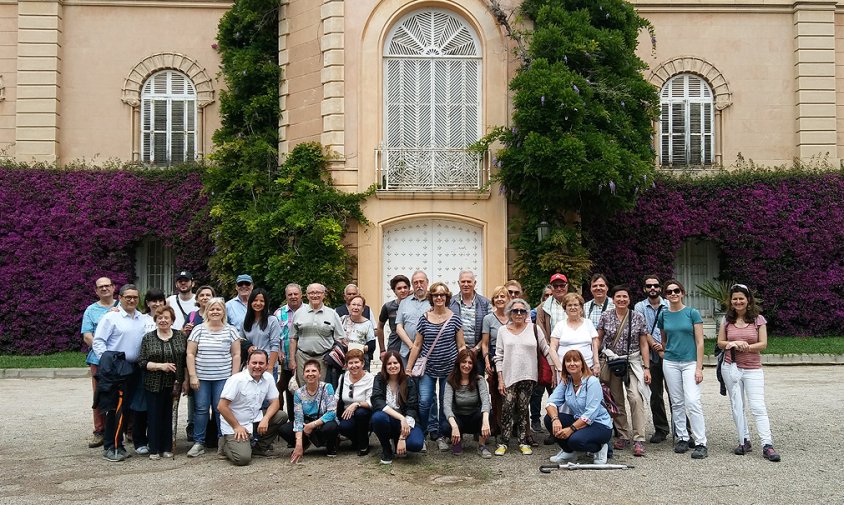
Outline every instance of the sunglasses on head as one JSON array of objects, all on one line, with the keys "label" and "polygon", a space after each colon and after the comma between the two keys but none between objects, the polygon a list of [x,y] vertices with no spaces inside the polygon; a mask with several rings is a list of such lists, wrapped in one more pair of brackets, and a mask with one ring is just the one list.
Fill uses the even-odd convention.
[{"label": "sunglasses on head", "polygon": [[667,295],[678,294],[682,294],[682,290],[679,288],[676,288],[672,289],[667,289],[666,292]]},{"label": "sunglasses on head", "polygon": [[749,289],[745,284],[741,284],[737,283],[733,285],[732,285],[730,289],[732,290],[733,289],[738,288],[742,289],[746,291],[749,291]]}]

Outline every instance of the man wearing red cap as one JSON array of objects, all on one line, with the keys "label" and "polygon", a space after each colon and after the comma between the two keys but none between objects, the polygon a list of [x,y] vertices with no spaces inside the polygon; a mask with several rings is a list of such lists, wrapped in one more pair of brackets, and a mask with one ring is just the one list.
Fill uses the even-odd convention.
[{"label": "man wearing red cap", "polygon": [[[568,281],[566,276],[560,273],[556,273],[551,276],[549,283],[552,288],[552,293],[536,310],[536,325],[541,328],[547,339],[556,324],[566,319],[566,315],[563,300],[568,291]],[[542,433],[542,427],[540,419],[542,412],[542,398],[546,388],[538,383],[532,392],[530,401],[531,423],[531,428],[534,433]],[[554,437],[549,435],[545,440],[545,445],[552,445],[555,441]]]}]

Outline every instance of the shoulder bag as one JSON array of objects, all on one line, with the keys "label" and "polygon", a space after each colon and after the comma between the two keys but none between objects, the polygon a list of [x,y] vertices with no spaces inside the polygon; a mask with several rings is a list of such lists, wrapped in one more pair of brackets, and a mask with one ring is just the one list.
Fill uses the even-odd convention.
[{"label": "shoulder bag", "polygon": [[610,346],[614,348],[617,344],[623,334],[624,322],[627,321],[628,325],[628,334],[627,355],[623,358],[618,358],[606,361],[601,368],[600,379],[602,383],[609,383],[610,379],[610,374],[626,379],[629,367],[629,354],[632,337],[632,319],[630,309],[620,323],[617,333]]}]

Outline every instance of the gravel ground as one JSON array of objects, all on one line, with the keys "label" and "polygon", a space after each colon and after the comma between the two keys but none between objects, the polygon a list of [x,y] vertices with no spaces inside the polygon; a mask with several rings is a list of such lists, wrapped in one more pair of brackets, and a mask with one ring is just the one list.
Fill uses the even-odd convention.
[{"label": "gravel ground", "polygon": [[396,461],[391,468],[379,465],[375,437],[371,455],[362,459],[341,449],[339,457],[329,461],[319,450],[307,452],[304,464],[289,465],[289,450],[281,448],[277,459],[257,459],[248,467],[236,468],[210,454],[191,460],[184,456],[188,443],[180,437],[175,460],[154,462],[136,455],[122,464],[103,461],[100,449],[88,449],[85,443],[91,424],[89,379],[7,379],[0,381],[3,402],[0,411],[0,504],[42,503],[235,503],[401,503],[538,503],[547,499],[569,504],[704,503],[842,503],[844,434],[841,403],[844,367],[767,367],[767,400],[775,441],[784,460],[776,464],[762,460],[758,438],[754,438],[752,454],[740,457],[732,454],[736,439],[726,397],[719,396],[713,368],[705,369],[704,405],[709,441],[709,459],[698,461],[673,453],[668,442],[657,445],[647,444],[647,457],[634,459],[630,450],[618,451],[612,462],[634,464],[636,469],[612,471],[557,471],[545,476],[537,471],[556,450],[543,445],[530,457],[512,450],[505,456],[483,461],[473,452],[473,442],[461,458],[438,452],[432,443],[430,453]]}]

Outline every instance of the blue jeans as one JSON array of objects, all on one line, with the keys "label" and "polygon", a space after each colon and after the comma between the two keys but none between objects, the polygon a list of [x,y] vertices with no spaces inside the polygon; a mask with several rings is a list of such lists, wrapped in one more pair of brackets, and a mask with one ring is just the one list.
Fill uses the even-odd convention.
[{"label": "blue jeans", "polygon": [[372,412],[369,408],[358,407],[355,411],[351,419],[347,420],[342,418],[342,411],[338,412],[337,420],[339,427],[339,433],[352,441],[353,447],[357,450],[362,450],[367,449],[369,442],[369,429]]},{"label": "blue jeans", "polygon": [[[592,422],[594,423],[578,430],[567,439],[554,439],[560,447],[567,452],[599,452],[604,444],[608,443],[612,435],[612,429],[601,424]],[[575,421],[575,417],[570,414],[560,413],[559,418],[563,427],[571,426]],[[552,420],[547,414],[544,419],[546,428],[551,434],[552,430]]]},{"label": "blue jeans", "polygon": [[221,380],[200,380],[199,388],[195,393],[195,404],[196,410],[195,414],[194,437],[195,442],[207,445],[206,436],[206,430],[209,419],[209,408],[213,409],[213,413],[217,426],[218,437],[221,436],[220,425],[220,419],[218,409],[218,405],[226,380]]},{"label": "blue jeans", "polygon": [[[418,379],[419,393],[419,425],[423,432],[431,434],[432,439],[438,438],[439,432],[439,426],[446,421],[443,411],[442,404],[446,379],[433,377],[426,374]],[[438,391],[438,401],[435,395],[435,388],[439,380]]]},{"label": "blue jeans", "polygon": [[[401,430],[401,422],[382,411],[378,411],[373,414],[371,421],[371,426],[373,431],[376,435],[382,447],[383,455],[388,459],[392,459],[393,454],[391,442],[397,443]],[[418,423],[410,432],[406,440],[406,448],[408,452],[419,452],[422,448],[424,444],[424,434]]]}]

